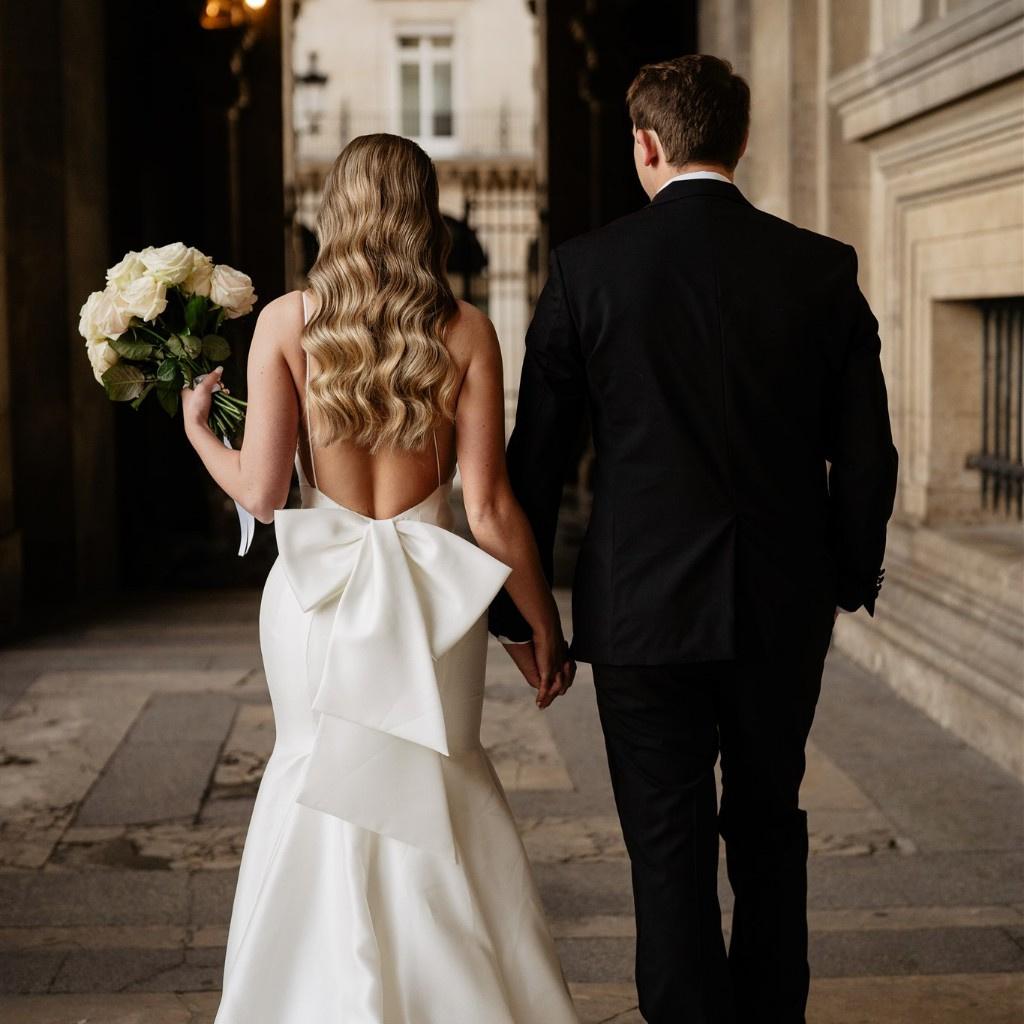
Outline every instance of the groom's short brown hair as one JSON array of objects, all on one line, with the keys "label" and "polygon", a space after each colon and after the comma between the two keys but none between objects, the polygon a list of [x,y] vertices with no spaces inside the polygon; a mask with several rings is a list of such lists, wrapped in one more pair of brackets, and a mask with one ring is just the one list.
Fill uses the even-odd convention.
[{"label": "groom's short brown hair", "polygon": [[670,165],[679,166],[696,161],[719,164],[733,169],[737,165],[749,124],[750,92],[746,81],[734,72],[730,62],[709,55],[691,54],[668,61],[646,65],[640,69],[627,91],[627,105],[634,127],[656,131]]}]

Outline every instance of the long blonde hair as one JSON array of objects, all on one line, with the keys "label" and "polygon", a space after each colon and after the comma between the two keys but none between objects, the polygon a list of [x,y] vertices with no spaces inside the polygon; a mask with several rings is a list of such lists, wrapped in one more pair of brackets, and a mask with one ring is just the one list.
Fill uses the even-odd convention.
[{"label": "long blonde hair", "polygon": [[452,239],[439,210],[437,177],[431,160],[417,144],[395,135],[376,134],[354,138],[341,153],[327,175],[317,221],[319,254],[309,274],[309,284],[318,304],[303,332],[302,345],[319,367],[309,381],[308,400],[314,423],[313,442],[321,447],[346,439],[373,452],[383,449],[420,450],[429,442],[431,432],[442,419],[453,420],[458,381],[456,365],[444,342],[444,331],[458,309],[445,269]]}]

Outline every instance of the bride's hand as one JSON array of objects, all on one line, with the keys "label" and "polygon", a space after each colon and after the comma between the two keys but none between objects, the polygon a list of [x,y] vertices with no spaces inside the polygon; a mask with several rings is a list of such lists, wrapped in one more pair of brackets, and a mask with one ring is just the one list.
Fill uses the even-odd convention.
[{"label": "bride's hand", "polygon": [[223,367],[218,367],[212,371],[195,378],[192,386],[183,388],[181,394],[182,413],[186,430],[207,424],[209,416],[214,392],[224,390],[228,394],[228,390],[222,385]]},{"label": "bride's hand", "polygon": [[559,696],[563,695],[572,684],[575,673],[575,663],[569,658],[567,646],[559,628],[550,634],[544,633],[535,634],[533,645],[537,682],[536,687],[538,691],[536,700],[539,708],[546,708]]}]

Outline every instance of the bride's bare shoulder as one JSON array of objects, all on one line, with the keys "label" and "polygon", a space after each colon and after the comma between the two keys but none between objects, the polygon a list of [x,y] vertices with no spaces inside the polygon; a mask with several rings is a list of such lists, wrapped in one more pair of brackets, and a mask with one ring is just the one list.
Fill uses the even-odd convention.
[{"label": "bride's bare shoulder", "polygon": [[259,321],[278,327],[289,325],[301,329],[303,321],[303,292],[299,290],[293,290],[275,298],[264,306],[259,315]]},{"label": "bride's bare shoulder", "polygon": [[296,290],[284,294],[270,301],[263,307],[258,316],[252,344],[254,349],[275,349],[287,356],[291,356],[301,351],[301,338],[304,321],[301,291]]},{"label": "bride's bare shoulder", "polygon": [[498,342],[493,324],[485,313],[472,304],[458,299],[458,309],[449,326],[448,335],[448,346],[454,358],[465,367],[475,358],[492,355],[498,348]]}]

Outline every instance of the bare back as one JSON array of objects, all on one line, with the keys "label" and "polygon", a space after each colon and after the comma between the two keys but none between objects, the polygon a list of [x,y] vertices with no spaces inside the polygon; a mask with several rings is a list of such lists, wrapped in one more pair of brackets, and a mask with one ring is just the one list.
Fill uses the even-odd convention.
[{"label": "bare back", "polygon": [[[315,308],[313,298],[304,292],[294,292],[295,333],[282,341],[283,353],[289,366],[300,402],[298,457],[304,477],[331,500],[365,516],[376,519],[391,518],[421,502],[453,475],[455,466],[455,429],[453,423],[439,422],[432,442],[419,452],[388,450],[372,453],[350,442],[340,441],[326,447],[312,447],[309,438],[309,410],[306,402],[307,374],[316,372],[315,363],[311,367],[301,343],[302,329]],[[459,368],[461,380],[465,373],[467,362],[462,346],[452,345],[450,350]]]}]

